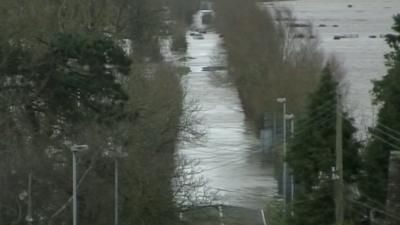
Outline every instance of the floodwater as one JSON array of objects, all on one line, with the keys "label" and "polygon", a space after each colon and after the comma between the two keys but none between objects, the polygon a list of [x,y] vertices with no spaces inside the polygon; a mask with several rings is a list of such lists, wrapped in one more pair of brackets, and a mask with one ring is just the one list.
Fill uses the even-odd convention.
[{"label": "floodwater", "polygon": [[[222,40],[217,33],[210,29],[203,35],[203,39],[192,37],[189,32],[187,36],[188,46],[186,66],[190,67],[191,71],[184,80],[187,91],[187,103],[195,98],[201,109],[198,115],[202,120],[202,129],[206,131],[206,137],[199,144],[181,144],[179,151],[189,159],[199,160],[198,170],[202,171],[200,175],[207,179],[209,187],[219,192],[221,202],[225,204],[254,208],[261,208],[265,206],[267,200],[277,195],[277,185],[274,175],[272,162],[265,160],[260,150],[260,142],[251,126],[250,122],[246,120],[236,88],[226,78],[226,71],[210,72],[204,72],[202,68],[215,65],[220,66],[224,64],[224,52],[220,45]],[[208,11],[200,11],[195,17],[193,28],[205,29],[201,22],[201,14]]]},{"label": "floodwater", "polygon": [[[285,6],[293,10],[295,17],[302,22],[312,22],[321,40],[321,45],[327,56],[334,54],[342,65],[346,73],[344,80],[345,87],[347,93],[346,102],[347,109],[356,120],[357,126],[365,135],[365,128],[372,125],[376,115],[377,108],[371,104],[372,97],[370,92],[372,88],[372,81],[380,78],[386,74],[384,55],[390,51],[384,39],[379,36],[394,32],[390,29],[393,24],[392,16],[400,12],[400,0],[336,0],[332,1],[326,0],[298,0],[296,1],[284,1],[277,3],[266,3],[264,5]],[[350,38],[334,40],[334,35],[343,35],[346,34],[356,34],[359,38]]]},{"label": "floodwater", "polygon": [[[201,71],[205,67],[215,65],[219,66],[224,59],[224,52],[220,45],[222,40],[214,31],[210,30],[202,36],[205,39],[195,38],[187,34],[189,45],[186,64],[192,70],[185,78],[184,82],[187,89],[187,105],[193,99],[197,100],[201,110],[198,115],[203,119],[202,128],[206,131],[207,135],[200,144],[180,143],[179,152],[189,159],[199,160],[198,169],[202,170],[201,175],[209,181],[209,186],[215,190],[219,190],[223,203],[233,205],[254,208],[264,207],[267,200],[277,195],[278,186],[275,177],[274,167],[271,161],[265,159],[260,150],[260,142],[251,126],[244,116],[236,88],[227,81],[220,83],[213,73]],[[372,125],[376,109],[372,105],[370,91],[372,87],[371,80],[378,79],[384,75],[386,71],[383,55],[389,51],[384,39],[378,36],[391,33],[392,17],[400,7],[400,0],[337,0],[333,1],[323,0],[298,0],[296,1],[285,1],[277,3],[264,3],[268,5],[287,6],[293,9],[296,16],[301,21],[313,23],[321,39],[321,45],[327,56],[334,53],[342,64],[346,74],[344,81],[347,87],[346,105],[350,113],[355,117],[359,129]],[[334,40],[334,35],[357,34],[358,38]],[[195,17],[194,27],[203,28],[200,21],[200,15],[205,11],[200,11]],[[220,71],[218,77],[226,76],[226,71]],[[373,34],[377,38],[370,38]]]}]

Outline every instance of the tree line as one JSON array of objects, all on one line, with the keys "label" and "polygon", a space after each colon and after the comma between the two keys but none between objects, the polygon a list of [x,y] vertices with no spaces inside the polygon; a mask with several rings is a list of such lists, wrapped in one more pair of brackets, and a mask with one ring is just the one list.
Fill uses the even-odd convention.
[{"label": "tree line", "polygon": [[[335,224],[335,191],[334,184],[337,177],[335,162],[337,103],[337,94],[344,94],[342,78],[343,74],[335,58],[325,60],[318,46],[318,39],[313,32],[311,24],[296,26],[297,22],[290,10],[282,8],[262,8],[256,1],[220,0],[215,2],[217,29],[223,36],[223,45],[227,50],[227,60],[229,73],[236,85],[247,117],[253,120],[259,129],[263,126],[264,113],[281,111],[282,106],[276,103],[277,97],[285,97],[290,102],[288,112],[296,114],[296,127],[293,138],[289,138],[289,148],[288,155],[282,159],[287,161],[294,179],[295,194],[286,211],[278,206],[281,210],[272,210],[273,224],[324,225]],[[393,51],[385,56],[389,72],[380,80],[375,81],[373,90],[374,102],[380,108],[375,126],[369,129],[367,141],[355,138],[357,130],[350,115],[342,108],[339,113],[342,120],[344,200],[344,212],[345,224],[399,224],[398,209],[387,206],[389,195],[397,192],[395,188],[388,192],[389,172],[389,160],[391,152],[399,150],[400,130],[397,120],[400,104],[398,100],[400,69],[400,16],[396,15],[393,29],[395,34],[387,35],[386,41]],[[280,143],[275,149],[282,151]]]},{"label": "tree line", "polygon": [[113,203],[114,162],[113,153],[120,150],[127,153],[127,157],[120,159],[120,222],[126,224],[173,224],[177,222],[180,206],[175,199],[178,194],[171,184],[171,180],[184,175],[178,169],[187,162],[177,161],[175,151],[177,142],[186,137],[178,134],[185,131],[197,135],[193,121],[183,104],[184,91],[180,82],[182,70],[164,61],[160,49],[160,40],[174,32],[172,24],[189,18],[196,8],[196,1],[185,1],[187,5],[182,5],[179,0],[100,0],[61,0],[53,1],[43,0],[23,1],[1,0],[0,71],[0,126],[3,134],[0,140],[0,187],[0,224],[69,224],[71,220],[72,169],[70,147],[75,144],[87,144],[89,150],[78,154],[79,220],[81,224],[110,224],[113,220]]},{"label": "tree line", "polygon": [[[375,104],[380,107],[375,126],[369,128],[367,140],[360,140],[355,138],[356,130],[353,119],[342,108],[341,112],[343,131],[342,130],[343,142],[344,216],[345,224],[398,224],[400,220],[396,206],[399,202],[396,198],[399,188],[390,184],[398,182],[398,177],[392,177],[389,181],[389,174],[395,172],[389,170],[391,154],[399,150],[398,146],[399,128],[397,124],[399,102],[396,96],[399,90],[400,40],[400,15],[395,15],[393,29],[395,34],[387,35],[386,40],[392,51],[385,55],[388,71],[380,80],[373,81],[374,85],[372,92]],[[331,169],[335,167],[335,145],[336,129],[335,124],[338,116],[334,109],[337,107],[337,94],[342,92],[341,83],[336,72],[328,67],[321,72],[321,80],[316,88],[309,97],[305,115],[299,120],[287,159],[292,168],[297,190],[292,206],[293,215],[286,221],[291,224],[335,224],[335,218],[335,194],[334,183],[338,172]]]},{"label": "tree line", "polygon": [[[323,66],[323,57],[311,26],[297,29],[291,26],[287,26],[288,22],[296,24],[296,20],[289,9],[266,10],[258,6],[256,1],[224,0],[215,1],[216,19],[217,30],[223,35],[223,46],[227,52],[227,60],[229,73],[237,87],[246,115],[255,121],[258,127],[262,123],[265,112],[273,112],[277,110],[276,98],[286,96],[291,102],[289,110],[295,113],[301,113],[304,107],[305,101],[310,90],[315,86],[319,79],[319,72]],[[298,31],[302,33],[308,38],[301,39],[296,36]]]}]

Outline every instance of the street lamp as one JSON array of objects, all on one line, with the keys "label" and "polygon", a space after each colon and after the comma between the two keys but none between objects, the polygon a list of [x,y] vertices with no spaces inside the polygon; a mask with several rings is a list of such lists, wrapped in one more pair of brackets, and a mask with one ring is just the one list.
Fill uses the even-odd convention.
[{"label": "street lamp", "polygon": [[119,215],[118,211],[119,201],[119,197],[118,193],[119,187],[119,170],[118,172],[119,166],[119,159],[128,157],[128,154],[125,152],[123,152],[121,147],[118,148],[113,151],[109,153],[114,159],[114,225],[118,225],[119,221]]},{"label": "street lamp", "polygon": [[[290,120],[290,132],[292,141],[293,143],[294,137],[294,121],[295,119],[294,114],[286,114],[286,119],[289,120]],[[293,170],[290,176],[290,182],[291,186],[290,190],[291,196],[291,201],[293,204],[294,198],[294,179]],[[293,210],[292,208],[291,214],[293,217],[294,213]]]},{"label": "street lamp", "polygon": [[71,150],[73,159],[72,158],[73,164],[73,225],[77,225],[78,212],[77,209],[78,205],[77,198],[77,168],[76,155],[79,151],[80,152],[84,151],[88,149],[88,146],[86,145],[72,145],[70,149]]},{"label": "street lamp", "polygon": [[287,194],[286,191],[287,187],[286,186],[286,176],[287,174],[286,169],[287,171],[286,156],[287,147],[286,138],[286,110],[287,112],[286,105],[287,101],[286,98],[282,98],[277,98],[277,102],[283,105],[283,110],[282,114],[283,120],[283,161],[284,159],[283,166],[282,185],[283,192],[282,190],[284,206],[283,209],[285,214],[286,212],[286,207],[287,209],[286,202],[287,197],[286,194]]}]

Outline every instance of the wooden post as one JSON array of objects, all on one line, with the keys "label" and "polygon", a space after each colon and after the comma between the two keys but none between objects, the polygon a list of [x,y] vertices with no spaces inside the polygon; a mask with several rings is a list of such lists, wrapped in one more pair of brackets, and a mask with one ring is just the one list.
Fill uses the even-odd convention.
[{"label": "wooden post", "polygon": [[343,159],[342,136],[342,108],[341,97],[339,93],[337,94],[336,117],[336,179],[335,196],[336,202],[335,200],[336,208],[335,206],[336,225],[343,225],[344,219],[344,195],[343,190],[344,192],[343,181]]}]

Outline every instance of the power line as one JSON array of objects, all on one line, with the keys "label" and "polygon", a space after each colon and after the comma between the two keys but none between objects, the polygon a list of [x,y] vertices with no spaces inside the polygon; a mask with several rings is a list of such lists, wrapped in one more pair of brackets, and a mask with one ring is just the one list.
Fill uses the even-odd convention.
[{"label": "power line", "polygon": [[218,166],[213,167],[206,169],[200,171],[200,173],[213,170],[221,168],[223,168],[234,163],[235,163],[245,160],[241,158],[240,159],[236,159],[234,160],[228,161],[225,163]]},{"label": "power line", "polygon": [[[301,126],[310,125],[310,123],[315,123],[313,122],[324,118],[329,116],[331,115],[326,115],[326,113],[333,109],[335,105],[331,105],[331,101],[329,101],[320,106],[315,109],[314,110],[322,108],[326,108],[323,111],[319,110],[317,114],[318,115],[315,115],[311,118],[302,119],[297,122],[297,126]],[[278,129],[278,131],[282,131],[283,129],[282,127]]]},{"label": "power line", "polygon": [[273,195],[269,195],[261,194],[250,193],[240,190],[235,190],[224,188],[212,187],[208,187],[217,191],[221,191],[233,193],[239,193],[254,197],[260,197],[269,198],[274,197]]},{"label": "power line", "polygon": [[383,124],[379,122],[377,122],[378,126],[380,126],[396,134],[400,136],[400,131],[398,131]]},{"label": "power line", "polygon": [[[263,197],[267,198],[274,197],[270,195],[260,194],[249,193],[241,190],[234,190],[225,188],[221,188],[209,186],[209,188],[219,191],[222,191],[234,193],[240,193],[245,194],[249,196],[256,197]],[[319,194],[315,196],[311,199],[307,199],[294,201],[291,202],[291,205],[295,205],[313,201],[329,196],[330,196],[334,193],[328,192],[324,192],[326,193]]]},{"label": "power line", "polygon": [[[334,117],[332,116],[334,115],[328,115],[328,116],[317,119],[319,120],[313,119],[309,119],[302,123],[304,124],[309,123],[308,126],[314,127],[313,126],[321,125],[327,122]],[[209,169],[203,170],[201,171],[206,171],[224,167],[224,165],[226,165],[237,162],[243,160],[241,159],[233,159],[222,165],[214,167]],[[214,147],[213,150],[217,149],[221,149],[221,153],[232,152],[237,152],[235,151],[225,149],[227,148],[219,147]],[[294,136],[296,136],[307,131],[309,127],[307,128],[301,129],[296,131]],[[208,151],[201,150],[197,150],[193,152],[198,152],[208,154],[213,152],[212,150]],[[284,143],[280,142],[272,148],[272,150],[276,150],[280,148],[280,146]],[[202,157],[204,158],[199,158],[199,160],[205,160],[214,158],[216,157]],[[330,102],[329,102],[322,105],[319,108],[327,107]],[[323,113],[317,116],[318,117],[323,116],[324,114]],[[229,157],[224,157],[224,159],[229,159]],[[331,108],[327,108],[326,110],[332,109],[332,105]],[[290,140],[293,137],[289,137]]]},{"label": "power line", "polygon": [[[334,109],[335,105],[326,105],[327,103],[323,105],[320,106],[326,109],[322,110],[324,111],[319,110],[317,114],[312,117],[314,118],[309,118],[304,120],[300,120],[297,124],[299,125],[297,126],[303,126],[303,125],[308,123],[310,121],[317,120],[319,117],[324,116],[325,116],[327,112],[329,112]],[[326,107],[328,108],[325,108]]]},{"label": "power line", "polygon": [[342,100],[341,95],[337,92],[336,99],[337,97],[336,112],[336,123],[335,130],[336,134],[335,141],[335,157],[336,155],[335,164],[335,172],[338,178],[334,180],[335,186],[335,220],[338,225],[343,225],[344,219],[344,192],[343,169],[343,129],[343,125],[342,120],[343,122],[342,107]]},{"label": "power line", "polygon": [[377,131],[385,135],[386,135],[396,141],[400,144],[400,138],[398,138],[384,131],[383,130],[376,127],[375,126],[374,131]]},{"label": "power line", "polygon": [[[296,130],[296,131],[293,136],[294,137],[298,136],[298,135],[309,131],[310,127],[313,127],[318,125],[322,125],[334,118],[335,118],[334,114],[328,115],[324,117],[321,117],[325,114],[323,112],[316,117],[312,118],[314,119],[309,119],[305,120],[307,122],[303,122],[303,126],[305,123],[309,127],[305,128]],[[239,162],[243,161],[243,159],[242,158],[238,159],[234,158],[236,159],[229,160],[222,164],[217,166],[202,170],[200,170],[200,173],[226,167],[226,166]],[[282,148],[283,142],[278,142],[280,143],[275,144],[275,146],[271,148],[272,151],[277,150],[279,150],[281,146]],[[329,102],[322,105],[318,108],[323,108],[329,106],[330,106],[330,108],[326,108],[326,111],[332,109],[333,105],[327,105],[332,102]],[[223,153],[230,152],[234,152],[225,148],[217,147],[217,149],[224,149]],[[208,154],[208,153],[212,153],[212,151],[204,151],[198,150],[194,152],[200,152]],[[212,159],[216,157],[207,157],[198,159],[203,160]],[[222,159],[229,159],[229,157],[225,157]],[[314,118],[320,117],[322,118],[320,118],[316,119]],[[289,137],[290,140],[293,137]]]},{"label": "power line", "polygon": [[[397,150],[399,150],[400,148],[400,146],[396,145],[397,144],[392,143],[388,140],[382,137],[375,133],[370,133],[370,135],[371,135],[382,142],[388,145],[389,145]],[[351,123],[354,121],[352,121],[344,116],[343,115],[343,119],[347,120],[347,121]]]},{"label": "power line", "polygon": [[368,196],[363,193],[363,195],[361,195],[367,199],[367,201],[368,201],[377,205],[379,205],[379,207],[384,208],[386,207],[381,203],[378,202],[374,200],[372,200],[372,198]]},{"label": "power line", "polygon": [[377,224],[379,223],[372,220],[369,220],[368,216],[365,215],[364,212],[361,212],[355,208],[351,207],[348,208],[353,211],[354,212],[355,212],[364,219],[368,219],[369,221],[370,222],[375,225],[380,225],[382,224]]},{"label": "power line", "polygon": [[330,196],[334,193],[331,193],[327,192],[329,193],[324,193],[312,199],[308,199],[302,200],[293,201],[291,204],[293,205],[302,204],[302,203],[314,201],[328,196]]},{"label": "power line", "polygon": [[364,203],[357,201],[349,199],[346,198],[346,200],[352,203],[357,204],[366,208],[376,210],[376,211],[381,213],[387,216],[392,218],[392,220],[394,220],[398,222],[400,222],[400,217],[394,215],[389,212],[388,212],[385,210],[379,209],[381,208],[371,206],[365,203]]},{"label": "power line", "polygon": [[320,120],[312,121],[308,125],[308,126],[301,129],[299,129],[295,130],[294,137],[298,136],[298,135],[308,131],[315,126],[320,125],[322,125],[334,118],[335,118],[335,116],[334,114],[321,118]]},{"label": "power line", "polygon": [[386,140],[380,136],[376,135],[378,134],[371,133],[372,136],[377,140],[379,140],[384,143],[394,148],[396,149],[394,150],[400,150],[400,146],[398,146]]},{"label": "power line", "polygon": [[[300,134],[305,133],[303,132],[308,132],[310,128],[311,128],[318,125],[322,125],[329,121],[330,120],[336,117],[332,114],[325,117],[318,119],[320,120],[315,120],[313,121],[309,120],[309,122],[308,127],[307,127],[300,129],[295,130],[293,137],[288,137],[289,140],[292,139]],[[279,143],[282,144],[282,142]]]}]

